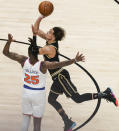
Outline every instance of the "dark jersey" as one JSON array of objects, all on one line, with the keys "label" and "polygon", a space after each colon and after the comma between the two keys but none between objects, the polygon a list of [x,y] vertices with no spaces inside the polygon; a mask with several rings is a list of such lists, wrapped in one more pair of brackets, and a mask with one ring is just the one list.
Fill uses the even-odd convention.
[{"label": "dark jersey", "polygon": [[[56,42],[49,44],[46,42],[47,47],[48,46],[52,46],[55,47],[56,51],[56,55],[52,58],[48,57],[50,56],[44,55],[45,62],[46,61],[53,62],[57,61],[55,62],[59,62],[59,55],[58,50],[59,46],[58,48],[58,42]],[[62,68],[57,68],[55,69],[49,69],[49,73],[52,74]]]}]

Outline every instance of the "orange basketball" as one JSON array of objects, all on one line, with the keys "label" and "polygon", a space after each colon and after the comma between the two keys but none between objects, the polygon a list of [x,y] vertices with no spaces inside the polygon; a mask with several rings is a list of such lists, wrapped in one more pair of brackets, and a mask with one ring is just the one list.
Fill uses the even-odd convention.
[{"label": "orange basketball", "polygon": [[40,3],[39,7],[39,11],[43,16],[47,16],[51,14],[53,12],[54,8],[53,4],[49,1],[44,1]]}]

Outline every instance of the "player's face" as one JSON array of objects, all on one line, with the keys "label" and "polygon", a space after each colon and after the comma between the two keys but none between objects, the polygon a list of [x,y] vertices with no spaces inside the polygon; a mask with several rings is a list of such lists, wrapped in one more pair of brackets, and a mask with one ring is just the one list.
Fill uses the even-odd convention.
[{"label": "player's face", "polygon": [[54,31],[55,30],[51,29],[47,32],[48,35],[52,37],[53,35],[54,37]]}]

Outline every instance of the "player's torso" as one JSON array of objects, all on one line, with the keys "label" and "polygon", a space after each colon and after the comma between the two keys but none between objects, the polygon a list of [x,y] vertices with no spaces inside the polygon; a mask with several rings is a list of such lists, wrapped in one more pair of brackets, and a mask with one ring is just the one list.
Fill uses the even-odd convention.
[{"label": "player's torso", "polygon": [[28,90],[30,92],[34,92],[32,91],[39,92],[41,90],[45,90],[46,80],[46,74],[43,74],[40,70],[40,66],[41,62],[39,61],[34,64],[35,65],[30,64],[29,59],[29,57],[25,62],[23,68],[23,77],[24,89]]},{"label": "player's torso", "polygon": [[[54,62],[56,61],[57,62],[61,61],[59,59],[59,52],[58,48],[59,50],[58,43],[59,42],[50,43],[52,44],[47,44],[47,41],[46,44],[48,46],[52,46],[56,49],[56,53],[54,57],[52,58],[51,59],[48,55],[44,55],[44,57],[45,61]],[[61,69],[62,68],[58,68],[54,69],[49,69],[50,74],[52,74]]]}]

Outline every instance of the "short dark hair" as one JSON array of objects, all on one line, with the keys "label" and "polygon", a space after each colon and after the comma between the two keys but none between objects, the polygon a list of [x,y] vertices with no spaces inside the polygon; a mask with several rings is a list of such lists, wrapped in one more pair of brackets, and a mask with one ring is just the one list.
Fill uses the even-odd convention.
[{"label": "short dark hair", "polygon": [[36,60],[38,57],[38,53],[34,51],[34,49],[32,45],[31,44],[28,48],[28,52],[29,56],[31,55],[35,57]]},{"label": "short dark hair", "polygon": [[37,59],[38,58],[39,48],[37,45],[36,39],[37,40],[36,36],[33,36],[33,38],[30,38],[29,36],[28,40],[31,44],[30,45],[28,48],[28,53],[30,57],[30,55],[35,56],[33,57]]},{"label": "short dark hair", "polygon": [[53,29],[56,42],[57,41],[61,41],[65,36],[65,30],[63,28],[59,27],[54,27]]}]

